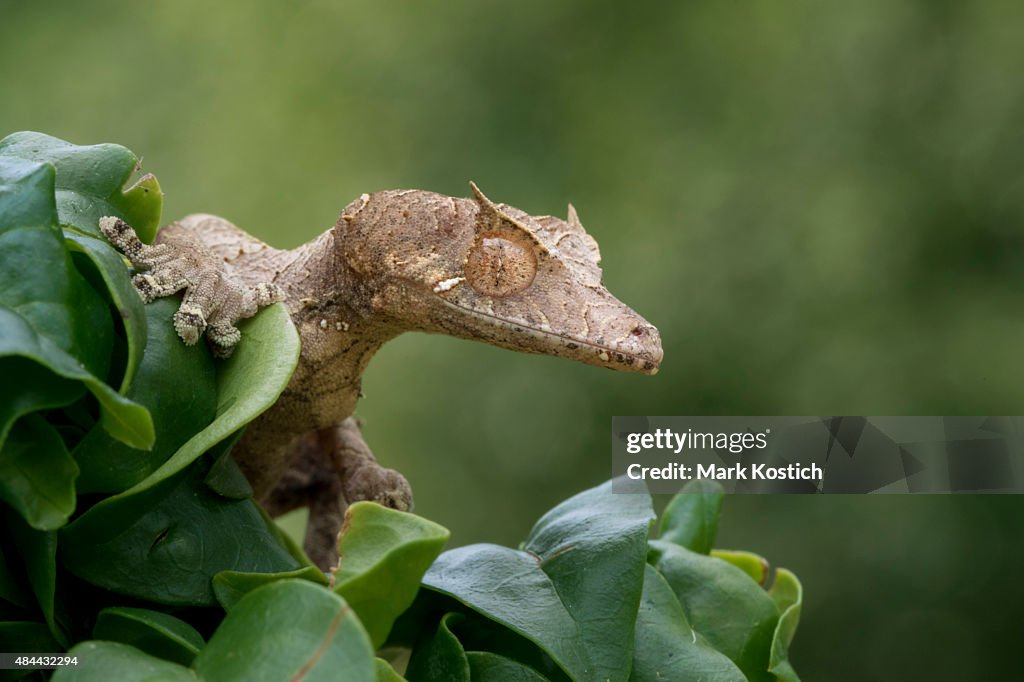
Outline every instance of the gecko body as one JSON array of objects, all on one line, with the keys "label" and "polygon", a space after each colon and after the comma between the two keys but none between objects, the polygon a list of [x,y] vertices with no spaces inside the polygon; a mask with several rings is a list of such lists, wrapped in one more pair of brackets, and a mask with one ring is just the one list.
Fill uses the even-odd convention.
[{"label": "gecko body", "polygon": [[352,416],[361,393],[361,375],[381,345],[406,331],[442,333],[519,351],[552,355],[624,371],[655,374],[663,357],[658,330],[607,291],[602,282],[598,249],[570,204],[567,219],[532,215],[508,205],[493,203],[473,184],[474,199],[456,198],[420,190],[395,190],[362,195],[344,209],[334,228],[294,250],[276,250],[216,215],[195,214],[162,228],[153,247],[139,242],[130,226],[112,217],[100,220],[103,232],[141,271],[133,281],[145,301],[182,290],[186,291],[174,323],[184,342],[193,343],[205,333],[216,356],[228,356],[240,337],[233,323],[274,301],[284,301],[301,338],[300,361],[286,389],[272,407],[250,425],[232,453],[253,487],[257,499],[274,515],[305,505],[311,507],[305,549],[322,568],[336,561],[335,542],[346,504],[366,498],[401,510],[412,507],[411,487],[399,473],[380,466],[365,443]]}]

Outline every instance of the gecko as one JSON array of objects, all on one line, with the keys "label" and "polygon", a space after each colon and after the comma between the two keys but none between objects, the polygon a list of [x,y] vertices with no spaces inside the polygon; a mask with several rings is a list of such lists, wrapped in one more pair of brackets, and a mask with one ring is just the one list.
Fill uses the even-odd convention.
[{"label": "gecko", "polygon": [[173,321],[179,337],[190,346],[205,335],[214,356],[228,357],[242,336],[234,323],[268,304],[283,301],[300,336],[300,356],[295,372],[277,401],[248,426],[231,453],[253,488],[254,496],[273,517],[303,506],[310,508],[304,547],[314,564],[327,571],[337,560],[337,539],[348,503],[367,499],[404,512],[412,508],[412,488],[400,473],[379,464],[364,440],[354,414],[365,368],[384,343],[407,331],[442,333],[518,351],[551,355],[622,371],[655,374],[664,356],[658,330],[603,286],[598,244],[585,230],[571,203],[566,219],[535,215],[491,200],[472,182],[473,198],[457,198],[422,190],[393,190],[364,194],[344,208],[335,226],[311,241],[292,250],[275,249],[220,217],[195,213],[161,228],[152,246],[142,243],[131,226],[114,216],[100,219],[100,229],[136,268],[133,284],[145,302],[185,291]]}]

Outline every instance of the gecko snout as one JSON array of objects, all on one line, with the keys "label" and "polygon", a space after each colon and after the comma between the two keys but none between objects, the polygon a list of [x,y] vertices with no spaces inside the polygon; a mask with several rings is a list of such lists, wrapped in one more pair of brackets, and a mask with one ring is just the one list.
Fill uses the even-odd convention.
[{"label": "gecko snout", "polygon": [[[633,325],[627,334],[614,344],[609,360],[614,356],[618,361],[612,368],[630,371],[635,371],[653,375],[657,373],[663,358],[663,352],[659,330],[645,321]],[[622,359],[617,358],[621,355]]]}]

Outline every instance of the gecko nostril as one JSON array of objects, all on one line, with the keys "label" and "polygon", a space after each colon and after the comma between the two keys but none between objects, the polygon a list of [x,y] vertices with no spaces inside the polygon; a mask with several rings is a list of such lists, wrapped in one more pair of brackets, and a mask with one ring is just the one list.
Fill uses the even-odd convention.
[{"label": "gecko nostril", "polygon": [[636,326],[631,330],[631,334],[634,336],[642,336],[644,333],[644,329],[640,326]]}]

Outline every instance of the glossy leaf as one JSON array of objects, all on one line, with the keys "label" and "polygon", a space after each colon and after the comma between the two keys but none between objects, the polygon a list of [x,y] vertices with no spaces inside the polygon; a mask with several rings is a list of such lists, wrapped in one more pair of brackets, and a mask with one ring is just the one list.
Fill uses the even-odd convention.
[{"label": "glossy leaf", "polygon": [[799,682],[799,678],[788,659],[788,651],[799,622],[803,598],[802,585],[793,573],[783,568],[776,569],[775,580],[769,593],[781,614],[773,637],[769,670],[782,682]]},{"label": "glossy leaf", "polygon": [[55,172],[53,168],[45,164],[5,155],[2,150],[2,141],[0,141],[0,224],[10,227],[19,225],[38,226],[55,226],[59,223],[54,195],[55,189]]},{"label": "glossy leaf", "polygon": [[716,535],[720,510],[724,492],[720,484],[713,481],[697,480],[688,483],[672,500],[663,513],[660,526],[660,539],[680,545],[700,554],[708,554],[713,546]]},{"label": "glossy leaf", "polygon": [[122,643],[103,641],[87,641],[74,646],[67,654],[77,657],[78,665],[58,668],[51,679],[54,682],[137,682],[199,682],[199,677],[190,669],[178,664],[155,657],[136,648]]},{"label": "glossy leaf", "polygon": [[[179,484],[171,479],[210,449],[232,435],[272,404],[286,385],[298,358],[298,336],[283,305],[271,306],[241,325],[243,339],[232,358],[223,364],[217,376],[217,418],[190,439],[148,477],[131,488],[98,503],[62,531],[67,566],[95,584],[150,598],[163,603],[213,603],[214,597],[209,580],[218,572],[230,569],[272,573],[299,568],[300,562],[277,538],[277,528],[270,527],[251,500],[230,501],[218,496],[198,479],[189,483],[191,493],[178,489],[178,499],[186,505],[157,516],[155,510]],[[155,583],[148,582],[122,565],[123,578],[116,578],[104,569],[106,561],[89,548],[116,542],[122,559],[157,574]],[[181,543],[163,543],[172,520],[188,520],[180,529],[195,528],[197,533],[174,538]],[[171,552],[172,564],[150,563],[147,554],[159,538],[162,552]],[[237,547],[246,561],[232,564],[228,548]],[[189,568],[196,553],[204,557],[201,574]],[[180,575],[183,582],[162,583],[173,575]],[[119,536],[133,526],[133,540]],[[220,520],[210,526],[204,519],[213,514]],[[227,521],[242,524],[234,535]],[[184,566],[174,566],[177,559],[188,560]],[[201,543],[214,542],[209,552]],[[220,510],[232,510],[223,516]]]},{"label": "glossy leaf", "polygon": [[[113,331],[107,305],[76,270],[55,220],[54,195],[54,169],[50,165],[5,157],[0,149],[0,309],[0,357],[23,357],[42,365],[63,378],[81,382],[101,403],[101,422],[115,437],[143,448],[153,445],[152,423],[147,411],[120,396],[102,381],[109,367]],[[1,432],[16,415],[24,412],[26,401],[66,404],[70,393],[64,390],[57,399],[53,393],[31,400],[15,395],[3,397],[7,405],[0,406]],[[21,408],[10,407],[10,403],[21,401]]]},{"label": "glossy leaf", "polygon": [[252,496],[254,492],[250,484],[230,453],[231,449],[244,432],[240,430],[223,440],[216,446],[208,451],[207,455],[212,458],[213,464],[204,481],[208,487],[219,495],[233,499],[244,499]]},{"label": "glossy leaf", "polygon": [[440,620],[434,633],[423,643],[416,648],[409,662],[405,675],[410,682],[430,682],[443,679],[447,682],[470,682],[470,667],[463,646],[452,631],[452,627],[465,619],[463,615],[456,613],[447,613]]},{"label": "glossy leaf", "polygon": [[[442,616],[431,636],[423,638],[416,647],[410,660],[406,673],[407,678],[413,682],[439,680],[474,682],[547,682],[548,678],[516,658],[524,652],[516,646],[502,646],[505,642],[496,642],[493,636],[499,630],[487,633],[489,622],[462,613],[450,612]],[[503,652],[466,650],[479,644],[491,645],[499,644]],[[502,654],[511,650],[517,657]],[[525,655],[527,659],[535,656]]]},{"label": "glossy leaf", "polygon": [[299,345],[298,335],[284,306],[277,303],[261,311],[258,315],[239,324],[242,338],[233,356],[222,364],[217,373],[217,415],[213,422],[192,437],[155,471],[142,481],[128,490],[101,502],[89,512],[100,523],[99,518],[115,508],[125,499],[160,484],[184,469],[203,454],[250,422],[274,403],[287,384],[298,359]]},{"label": "glossy leaf", "polygon": [[36,332],[25,319],[9,308],[0,305],[0,357],[11,356],[26,358],[47,368],[60,377],[79,382],[97,398],[100,405],[102,426],[114,437],[135,447],[146,449],[152,446],[155,440],[152,418],[146,408],[122,396],[82,367],[78,360],[66,353],[47,337]]},{"label": "glossy leaf", "polygon": [[671,587],[682,606],[691,626],[715,648],[730,658],[750,680],[772,680],[768,671],[773,635],[780,615],[771,597],[744,572],[725,561],[694,552],[672,542],[651,541],[651,562]]},{"label": "glossy leaf", "polygon": [[736,550],[711,550],[710,556],[727,562],[740,569],[759,585],[764,586],[767,579],[770,566],[765,558],[751,552]]},{"label": "glossy leaf", "polygon": [[321,587],[302,580],[281,580],[261,587],[248,594],[230,612],[196,659],[193,667],[201,678],[209,680],[287,680],[300,679],[306,682],[337,680],[341,670],[347,682],[373,682],[376,677],[374,657],[369,638],[356,616],[342,598]]},{"label": "glossy leaf", "polygon": [[581,679],[627,679],[632,662],[633,627],[641,593],[648,531],[653,515],[648,494],[612,494],[610,482],[577,495],[545,514],[532,531],[522,551],[483,544],[459,548],[442,554],[424,577],[424,586],[452,597],[534,642],[571,676]]},{"label": "glossy leaf", "polygon": [[[649,529],[654,518],[650,497],[641,485],[634,494],[612,494],[612,482],[607,483],[579,494],[560,504],[543,516],[534,527],[523,548],[539,559],[541,568],[552,580],[562,602],[566,604],[576,623],[582,642],[588,653],[591,675],[603,679],[627,679],[631,667],[633,627],[641,595]],[[581,564],[597,570],[579,571]]]},{"label": "glossy leaf", "polygon": [[279,544],[296,560],[299,565],[306,567],[316,567],[301,546],[283,529],[278,524],[266,511],[262,506],[256,504],[256,508],[264,519],[271,533]]},{"label": "glossy leaf", "polygon": [[395,619],[411,605],[418,591],[421,578],[440,553],[451,534],[444,527],[410,513],[397,511],[371,502],[356,502],[347,509],[342,533],[339,543],[340,564],[335,576],[336,591],[351,605],[368,631],[375,648],[383,645]]},{"label": "glossy leaf", "polygon": [[[570,682],[571,678],[552,658],[533,642],[500,623],[474,612],[461,609],[457,611],[461,617],[457,622],[453,620],[449,626],[468,656],[473,652],[494,654],[532,669],[553,682]],[[409,612],[420,624],[420,631],[430,631],[436,626],[437,615],[459,609],[459,605],[450,598],[425,590]],[[413,613],[423,606],[427,607],[427,617]],[[396,630],[406,625],[406,614],[396,625]]]},{"label": "glossy leaf", "polygon": [[249,593],[267,584],[285,579],[299,579],[326,586],[330,583],[324,573],[315,566],[304,566],[294,570],[277,573],[258,573],[227,570],[221,572],[213,577],[213,590],[218,602],[226,611],[230,611],[243,598]]},{"label": "glossy leaf", "polygon": [[636,624],[636,640],[631,682],[660,682],[667,679],[676,682],[745,682],[746,678],[740,670],[729,658],[712,647],[690,627],[683,609],[668,583],[653,567],[647,566],[645,570],[644,590]]},{"label": "glossy leaf", "polygon": [[[0,142],[0,184],[6,197],[0,200],[0,206],[11,206],[13,216],[0,212],[0,303],[18,314],[39,334],[73,357],[87,373],[103,378],[108,371],[113,338],[113,327],[105,301],[86,281],[74,266],[61,232],[52,216],[54,171],[50,165],[4,158]],[[25,222],[25,218],[42,218],[48,222]]]},{"label": "glossy leaf", "polygon": [[549,576],[541,570],[537,559],[527,553],[491,544],[475,544],[447,551],[441,554],[424,577],[423,586],[452,597],[476,611],[534,642],[571,676],[585,680],[589,674],[586,650],[578,634],[575,621],[560,597]]},{"label": "glossy leaf", "polygon": [[217,402],[216,373],[213,361],[205,345],[186,346],[175,333],[172,320],[180,301],[175,298],[163,298],[145,306],[144,327],[148,326],[150,333],[142,363],[126,397],[147,408],[153,416],[156,440],[151,450],[140,450],[114,440],[102,428],[93,428],[76,447],[73,453],[82,471],[78,485],[81,492],[121,492],[145,479],[165,462],[193,436],[214,420]]},{"label": "glossy leaf", "polygon": [[57,544],[57,533],[50,531],[41,531],[30,528],[20,516],[8,510],[6,514],[0,515],[18,551],[24,567],[24,571],[39,609],[53,638],[63,646],[69,645],[67,634],[59,623],[56,590],[57,568],[56,564]]},{"label": "glossy leaf", "polygon": [[396,672],[392,666],[386,661],[378,657],[374,659],[376,676],[375,678],[376,682],[403,682],[404,678]]},{"label": "glossy leaf", "polygon": [[81,253],[91,261],[101,277],[124,330],[127,343],[127,360],[119,390],[123,394],[132,383],[146,347],[148,329],[143,301],[133,286],[126,266],[120,254],[106,241],[72,230],[65,230],[64,235],[68,248],[74,252]]},{"label": "glossy leaf", "polygon": [[546,678],[533,669],[514,660],[489,652],[477,652],[471,651],[466,653],[472,682],[547,682]]},{"label": "glossy leaf", "polygon": [[[26,621],[0,621],[0,641],[3,651],[8,652],[38,653],[42,654],[58,652],[62,650],[62,646],[54,640],[47,626],[42,623]],[[25,677],[26,669],[0,670],[0,682],[5,682]]]},{"label": "glossy leaf", "polygon": [[163,195],[154,175],[144,175],[128,189],[123,188],[138,166],[138,158],[124,147],[115,144],[75,145],[45,134],[25,131],[12,134],[0,141],[0,155],[24,160],[51,164],[56,170],[56,202],[60,224],[72,226],[96,237],[101,237],[98,227],[99,218],[106,215],[118,215],[134,227],[142,240],[148,242],[152,241],[159,223]]},{"label": "glossy leaf", "polygon": [[33,529],[54,530],[64,525],[75,507],[76,497],[74,483],[78,473],[78,468],[56,430],[37,414],[30,414],[18,420],[10,430],[7,438],[0,449],[0,497],[18,511]]},{"label": "glossy leaf", "polygon": [[[299,568],[299,562],[279,543],[252,500],[231,500],[218,496],[203,483],[204,469],[195,467],[188,475],[172,481],[176,485],[152,488],[129,499],[131,503],[122,505],[123,517],[116,517],[108,511],[103,517],[111,519],[109,525],[83,524],[90,511],[61,533],[63,563],[75,574],[93,584],[125,594],[165,604],[184,605],[213,605],[215,601],[211,581],[215,575],[225,570],[262,573],[274,573]],[[137,502],[146,509],[140,516]]]},{"label": "glossy leaf", "polygon": [[93,637],[99,640],[114,641],[133,646],[147,654],[189,666],[205,643],[201,635],[191,625],[169,614],[148,609],[125,607],[112,607],[100,610],[93,631]]},{"label": "glossy leaf", "polygon": [[[0,375],[6,378],[11,386],[18,389],[3,391],[0,395],[0,446],[2,446],[13,423],[20,417],[38,410],[66,406],[76,401],[87,392],[81,383],[60,377],[43,365],[28,358],[16,356],[0,357]],[[0,329],[0,348],[4,343],[5,330]]]}]

